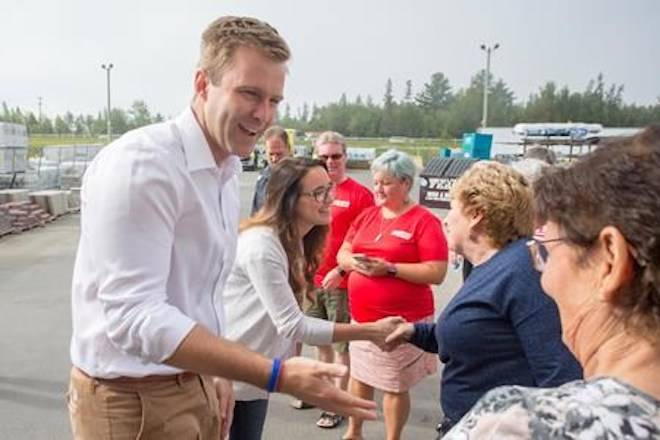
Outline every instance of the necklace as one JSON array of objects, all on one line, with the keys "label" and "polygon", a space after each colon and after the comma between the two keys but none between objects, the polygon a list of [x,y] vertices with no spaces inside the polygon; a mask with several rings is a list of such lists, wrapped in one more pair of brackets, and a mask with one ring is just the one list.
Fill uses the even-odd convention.
[{"label": "necklace", "polygon": [[379,231],[375,238],[374,237],[374,242],[376,242],[380,241],[384,234],[394,226],[400,216],[395,217],[390,219],[387,219],[387,224],[385,219],[381,212],[381,217],[380,222]]},{"label": "necklace", "polygon": [[[383,212],[383,208],[381,208],[380,217],[380,223],[379,230],[378,234],[374,237],[374,242],[377,242],[382,239],[383,235],[395,225],[400,217],[408,211],[408,207],[409,201],[405,200],[403,204],[403,209],[399,211],[400,212],[394,216],[396,217],[385,219]],[[386,219],[387,221],[387,225],[385,225]]]}]

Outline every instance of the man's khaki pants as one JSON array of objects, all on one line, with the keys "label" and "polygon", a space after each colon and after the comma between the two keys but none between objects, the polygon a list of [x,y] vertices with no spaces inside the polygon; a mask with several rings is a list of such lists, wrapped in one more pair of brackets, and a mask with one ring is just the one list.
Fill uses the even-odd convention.
[{"label": "man's khaki pants", "polygon": [[85,373],[74,367],[71,372],[68,400],[68,404],[74,440],[139,439],[143,440],[192,439],[219,439],[220,434],[217,397],[211,380],[195,374],[187,373],[178,375],[155,377],[151,376],[143,379],[114,379],[106,380],[89,377]]}]

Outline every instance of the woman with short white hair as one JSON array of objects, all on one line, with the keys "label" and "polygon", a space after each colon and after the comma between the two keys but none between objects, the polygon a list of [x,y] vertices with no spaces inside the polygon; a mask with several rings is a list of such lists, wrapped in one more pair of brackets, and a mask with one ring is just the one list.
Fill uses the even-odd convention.
[{"label": "woman with short white hair", "polygon": [[[390,316],[402,316],[413,322],[425,322],[433,319],[434,305],[430,284],[439,284],[444,280],[447,264],[447,247],[440,220],[429,211],[415,203],[410,196],[417,169],[411,157],[401,151],[389,150],[375,159],[371,167],[376,206],[365,210],[353,223],[338,254],[337,260],[342,269],[349,272],[348,284],[349,302],[353,320],[360,323],[371,322]],[[437,364],[435,357],[407,344],[390,353],[384,352],[371,342],[359,341],[350,343],[351,381],[349,387],[350,393],[372,400],[375,388],[383,391],[383,410],[388,439],[399,439],[410,412],[410,388],[428,375],[436,372]],[[351,417],[345,439],[361,439],[362,420]]]}]

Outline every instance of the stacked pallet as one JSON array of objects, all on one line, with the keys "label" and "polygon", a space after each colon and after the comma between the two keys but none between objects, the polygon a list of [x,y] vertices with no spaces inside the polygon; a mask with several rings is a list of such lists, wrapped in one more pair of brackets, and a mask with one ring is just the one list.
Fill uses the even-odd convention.
[{"label": "stacked pallet", "polygon": [[43,226],[46,222],[51,220],[52,216],[46,212],[37,204],[27,201],[21,202],[11,202],[0,205],[0,211],[4,212],[3,217],[8,217],[12,231],[7,232],[18,232],[30,229],[36,226]]},{"label": "stacked pallet", "polygon": [[2,189],[0,192],[0,204],[3,204],[11,202],[18,202],[29,201],[28,189]]},{"label": "stacked pallet", "polygon": [[40,208],[54,217],[58,217],[69,212],[68,195],[66,191],[54,190],[45,190],[43,191],[39,191],[31,192],[29,195],[32,202],[40,206]]},{"label": "stacked pallet", "polygon": [[0,237],[14,231],[15,216],[9,212],[13,209],[13,202],[24,202],[29,200],[28,191],[24,189],[4,189],[0,191]]},{"label": "stacked pallet", "polygon": [[68,193],[68,200],[69,210],[72,212],[80,212],[81,198],[80,200],[81,194],[81,187],[72,187]]},{"label": "stacked pallet", "polygon": [[63,189],[71,189],[75,187],[80,187],[82,180],[82,176],[78,175],[65,174],[60,177],[60,187]]},{"label": "stacked pallet", "polygon": [[14,230],[12,223],[12,218],[9,214],[9,207],[6,207],[5,204],[0,204],[0,237],[10,233]]}]

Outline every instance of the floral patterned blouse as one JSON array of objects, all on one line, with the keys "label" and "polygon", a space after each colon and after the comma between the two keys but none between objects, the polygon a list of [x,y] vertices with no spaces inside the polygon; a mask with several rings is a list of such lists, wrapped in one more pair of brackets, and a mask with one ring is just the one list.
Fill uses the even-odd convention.
[{"label": "floral patterned blouse", "polygon": [[573,381],[557,388],[546,389],[512,386],[500,387],[488,392],[454,428],[442,440],[506,439],[571,439],[588,440],[631,439],[660,439],[660,401],[632,387],[613,378],[606,377],[587,381]]}]

